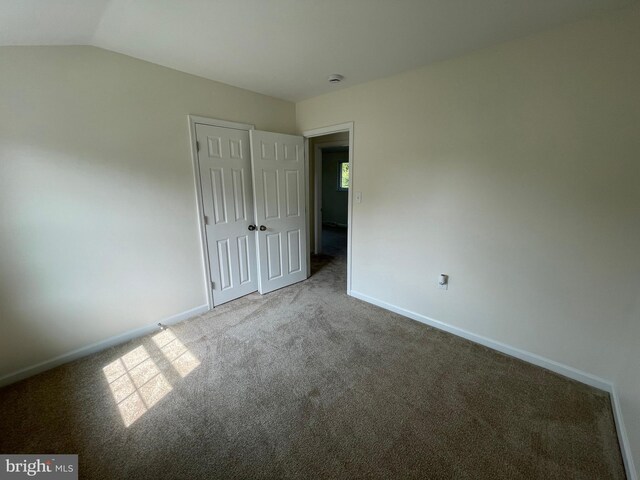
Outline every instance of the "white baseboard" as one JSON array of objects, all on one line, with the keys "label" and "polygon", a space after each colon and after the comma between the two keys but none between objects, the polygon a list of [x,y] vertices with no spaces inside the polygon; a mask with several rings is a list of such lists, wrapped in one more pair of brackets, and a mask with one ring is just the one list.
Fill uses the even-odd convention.
[{"label": "white baseboard", "polygon": [[[626,430],[624,424],[617,390],[612,383],[600,378],[535,354],[501,343],[403,308],[388,303],[352,290],[347,292],[351,296],[428,325],[474,342],[549,370],[572,379],[606,391],[610,394],[615,422],[628,480],[639,480],[635,468]],[[62,355],[6,375],[0,378],[0,387],[10,384],[53,368],[63,364],[145,335],[154,332],[158,327],[158,323],[171,325],[208,311],[208,305],[203,305],[161,320],[150,325],[138,328]]]},{"label": "white baseboard", "polygon": [[602,390],[610,391],[611,383],[601,378],[529,352],[487,338],[431,318],[368,296],[352,290],[351,295],[356,298],[402,315],[428,325],[464,338],[474,342],[541,367],[545,368],[554,372]]},{"label": "white baseboard", "polygon": [[0,377],[0,387],[2,387],[61,365],[108,348],[148,334],[158,329],[158,322],[167,325],[172,325],[197,315],[207,312],[209,309],[208,305],[202,305],[186,311],[179,313],[168,318],[160,319],[155,323],[129,331],[124,333],[90,345],[69,352],[39,363]]},{"label": "white baseboard", "polygon": [[612,384],[609,391],[611,398],[613,412],[618,436],[622,455],[625,466],[627,476],[627,480],[638,480],[637,471],[634,464],[633,456],[628,438],[627,433],[623,419],[617,388]]},{"label": "white baseboard", "polygon": [[426,316],[369,296],[359,292],[352,290],[347,292],[351,296],[393,312],[455,335],[532,364],[536,365],[572,379],[607,392],[610,394],[615,422],[622,455],[628,480],[638,480],[628,439],[621,412],[617,391],[613,383],[588,373],[546,358],[473,333]]}]

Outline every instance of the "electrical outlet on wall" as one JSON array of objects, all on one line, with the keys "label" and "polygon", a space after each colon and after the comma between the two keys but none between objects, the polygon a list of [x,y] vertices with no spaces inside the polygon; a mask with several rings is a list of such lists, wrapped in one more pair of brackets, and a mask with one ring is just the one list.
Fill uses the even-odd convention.
[{"label": "electrical outlet on wall", "polygon": [[448,290],[449,278],[450,277],[446,274],[440,274],[438,280],[438,287],[439,289]]}]

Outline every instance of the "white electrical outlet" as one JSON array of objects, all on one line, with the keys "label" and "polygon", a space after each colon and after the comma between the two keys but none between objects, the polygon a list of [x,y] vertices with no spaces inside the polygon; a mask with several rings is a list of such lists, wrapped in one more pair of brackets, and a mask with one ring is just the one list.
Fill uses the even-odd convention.
[{"label": "white electrical outlet", "polygon": [[446,274],[440,274],[438,280],[437,285],[439,289],[448,290],[449,280],[449,276]]}]

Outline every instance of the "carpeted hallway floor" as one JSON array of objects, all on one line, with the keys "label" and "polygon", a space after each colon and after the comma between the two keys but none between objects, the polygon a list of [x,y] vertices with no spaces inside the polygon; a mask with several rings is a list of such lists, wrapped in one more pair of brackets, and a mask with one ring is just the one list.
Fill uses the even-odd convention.
[{"label": "carpeted hallway floor", "polygon": [[253,294],[166,330],[82,359],[0,390],[0,453],[79,453],[81,478],[112,479],[315,478],[547,479],[592,479],[625,478],[608,395],[602,392],[346,296],[344,255],[316,257],[311,279],[265,296]]}]

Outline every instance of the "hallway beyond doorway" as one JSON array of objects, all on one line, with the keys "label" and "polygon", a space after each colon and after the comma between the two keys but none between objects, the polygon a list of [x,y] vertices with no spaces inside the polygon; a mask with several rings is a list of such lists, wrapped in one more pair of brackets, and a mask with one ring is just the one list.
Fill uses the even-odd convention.
[{"label": "hallway beyond doorway", "polygon": [[347,252],[347,235],[348,231],[346,227],[332,226],[324,225],[322,233],[322,244],[323,248],[322,253],[331,256],[346,256]]}]

